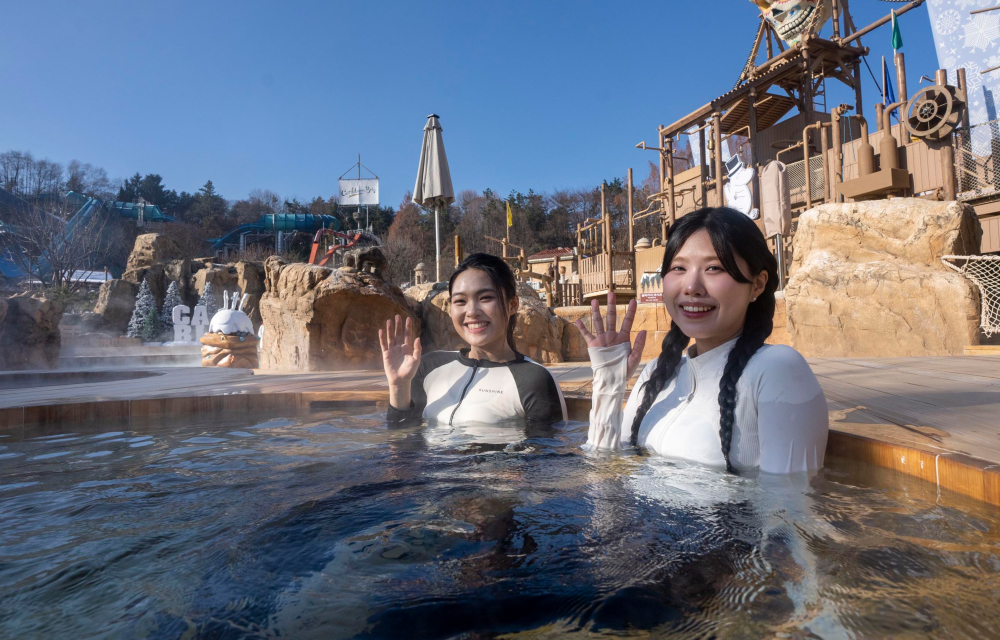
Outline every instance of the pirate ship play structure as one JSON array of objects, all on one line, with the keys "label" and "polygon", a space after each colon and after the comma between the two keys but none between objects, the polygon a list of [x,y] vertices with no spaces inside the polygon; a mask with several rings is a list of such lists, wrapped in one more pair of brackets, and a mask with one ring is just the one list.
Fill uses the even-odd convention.
[{"label": "pirate ship play structure", "polygon": [[[579,296],[562,296],[562,300],[602,298],[612,288],[621,298],[642,297],[644,281],[653,296],[660,286],[653,275],[659,269],[667,230],[680,216],[705,206],[729,205],[751,215],[768,235],[779,258],[787,258],[797,214],[819,204],[903,196],[962,201],[974,207],[984,229],[982,253],[1000,251],[1000,132],[995,121],[971,127],[966,103],[969,83],[965,68],[954,68],[950,84],[947,69],[932,73],[935,82],[910,95],[907,88],[904,55],[898,52],[893,61],[899,98],[889,104],[864,104],[861,73],[868,51],[861,39],[892,20],[891,14],[858,30],[846,0],[755,0],[762,13],[752,49],[733,89],[667,126],[658,126],[655,146],[641,142],[636,147],[658,152],[661,190],[652,196],[653,206],[639,213],[628,207],[628,233],[612,237],[612,222],[606,214],[577,226]],[[767,206],[769,185],[780,183],[787,220],[774,226],[758,215],[763,197]],[[853,93],[853,103],[826,108],[827,81],[841,83]],[[687,169],[676,160],[683,141],[696,150],[697,160]],[[634,229],[643,221],[658,237],[636,239]],[[901,16],[924,3],[920,0],[900,5],[894,16]],[[781,180],[761,179],[780,166]],[[832,21],[832,36],[820,37],[823,27]],[[726,159],[723,149],[734,150]]]}]

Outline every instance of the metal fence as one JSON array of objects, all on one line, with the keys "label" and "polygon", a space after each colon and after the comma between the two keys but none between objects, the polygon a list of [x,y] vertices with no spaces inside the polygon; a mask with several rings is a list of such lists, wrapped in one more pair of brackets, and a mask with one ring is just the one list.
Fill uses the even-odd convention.
[{"label": "metal fence", "polygon": [[958,199],[964,201],[975,200],[992,196],[1000,195],[1000,120],[994,120],[975,125],[967,129],[958,129],[954,134],[956,152]]},{"label": "metal fence", "polygon": [[[786,175],[793,202],[804,202],[806,180],[803,160],[786,164]],[[823,200],[825,192],[825,179],[823,169],[823,161],[821,155],[814,155],[809,158],[811,200]]]}]

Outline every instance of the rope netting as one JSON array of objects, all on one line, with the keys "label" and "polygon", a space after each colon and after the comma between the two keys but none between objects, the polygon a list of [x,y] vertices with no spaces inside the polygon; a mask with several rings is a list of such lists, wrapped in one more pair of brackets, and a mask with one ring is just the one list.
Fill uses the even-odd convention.
[{"label": "rope netting", "polygon": [[[980,291],[981,303],[981,327],[986,336],[990,337],[993,333],[1000,333],[1000,256],[963,256],[947,255],[942,258],[942,262],[951,269],[962,274],[976,285]],[[962,264],[952,264],[957,262]]]}]

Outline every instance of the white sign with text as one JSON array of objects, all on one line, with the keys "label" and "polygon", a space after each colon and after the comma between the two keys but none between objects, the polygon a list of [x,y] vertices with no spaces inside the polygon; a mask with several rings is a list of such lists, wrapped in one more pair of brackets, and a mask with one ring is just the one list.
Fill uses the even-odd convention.
[{"label": "white sign with text", "polygon": [[377,179],[339,179],[338,203],[342,205],[379,205],[379,180]]},{"label": "white sign with text", "polygon": [[195,306],[193,311],[187,305],[177,305],[172,310],[172,316],[174,335],[174,342],[198,342],[201,336],[207,332],[210,322],[206,307],[201,305]]}]

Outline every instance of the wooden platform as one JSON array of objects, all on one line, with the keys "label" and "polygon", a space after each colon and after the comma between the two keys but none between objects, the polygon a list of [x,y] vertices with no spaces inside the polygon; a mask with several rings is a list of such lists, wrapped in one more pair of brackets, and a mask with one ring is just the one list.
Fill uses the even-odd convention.
[{"label": "wooden platform", "polygon": [[[808,359],[828,399],[831,422],[830,454],[852,457],[923,478],[944,487],[1000,506],[1000,356],[978,356],[884,359]],[[41,425],[50,431],[69,421],[94,420],[129,423],[138,418],[230,411],[257,412],[268,411],[307,412],[333,403],[366,402],[385,405],[388,387],[381,371],[292,374],[280,374],[220,369],[179,367],[150,370],[159,375],[130,380],[100,381],[100,372],[89,372],[74,382],[10,389],[10,378],[0,390],[0,431],[22,431]],[[566,394],[573,418],[585,420],[589,407],[591,371],[588,363],[565,363],[550,367]]]}]

